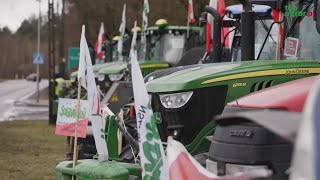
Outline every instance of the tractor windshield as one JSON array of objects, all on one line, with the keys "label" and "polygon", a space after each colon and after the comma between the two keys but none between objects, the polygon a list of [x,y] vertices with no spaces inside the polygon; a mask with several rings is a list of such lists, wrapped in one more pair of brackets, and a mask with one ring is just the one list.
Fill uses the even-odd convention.
[{"label": "tractor windshield", "polygon": [[[288,59],[311,60],[320,60],[320,36],[316,30],[315,21],[313,20],[314,10],[312,2],[307,2],[299,5],[299,1],[292,1],[286,7],[286,11],[305,12],[305,16],[298,16],[294,17],[292,12],[291,14],[287,13],[285,17],[287,21],[287,29],[286,37],[284,41],[285,43],[285,47],[284,52],[281,59]],[[297,42],[297,48],[296,53],[289,54],[285,52],[291,49],[289,47],[292,42]]]},{"label": "tractor windshield", "polygon": [[185,41],[185,34],[180,34],[179,31],[174,32],[174,31],[169,30],[168,33],[160,34],[161,33],[156,34],[152,34],[149,39],[149,42],[147,46],[147,50],[146,59],[151,60],[158,60],[165,61],[172,64],[176,64],[181,58],[183,53]]},{"label": "tractor windshield", "polygon": [[[255,59],[257,59],[259,53],[262,47],[264,41],[267,35],[272,23],[275,22],[271,19],[263,19],[259,20],[256,20],[255,23]],[[267,41],[266,42],[259,58],[259,60],[271,60],[275,58],[275,51],[276,51],[278,27],[274,25],[270,33]],[[232,61],[241,61],[241,45],[240,38],[235,38],[234,41],[234,48],[233,52]],[[236,37],[237,33],[239,37],[240,33],[241,32],[237,32]]]}]

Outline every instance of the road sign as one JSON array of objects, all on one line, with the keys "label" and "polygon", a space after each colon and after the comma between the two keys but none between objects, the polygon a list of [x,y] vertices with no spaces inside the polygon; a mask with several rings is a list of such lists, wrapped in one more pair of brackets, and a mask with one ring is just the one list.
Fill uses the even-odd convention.
[{"label": "road sign", "polygon": [[38,54],[39,53],[33,53],[33,64],[44,64],[44,55],[42,53]]},{"label": "road sign", "polygon": [[68,69],[75,68],[77,68],[79,63],[80,52],[80,48],[76,47],[70,47],[68,50]]}]

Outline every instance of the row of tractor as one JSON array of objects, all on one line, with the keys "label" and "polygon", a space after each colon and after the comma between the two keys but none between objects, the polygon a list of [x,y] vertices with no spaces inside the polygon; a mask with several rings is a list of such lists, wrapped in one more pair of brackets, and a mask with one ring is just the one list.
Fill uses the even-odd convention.
[{"label": "row of tractor", "polygon": [[[301,115],[310,90],[320,73],[320,18],[319,13],[313,13],[314,16],[285,16],[286,7],[293,6],[302,12],[317,12],[320,7],[317,0],[283,0],[255,1],[243,0],[241,4],[224,7],[205,7],[205,12],[200,14],[199,27],[187,26],[172,26],[164,19],[157,20],[155,27],[149,27],[144,31],[138,28],[137,47],[139,65],[143,75],[160,137],[165,147],[169,136],[182,143],[190,154],[203,166],[211,172],[219,176],[232,175],[259,169],[272,171],[272,179],[287,179],[293,176],[293,152],[296,147],[295,140],[299,123],[303,119]],[[141,179],[141,168],[139,162],[139,152],[137,126],[135,113],[129,52],[133,34],[129,33],[125,36],[123,53],[119,54],[115,51],[118,38],[105,42],[103,50],[106,63],[93,66],[95,78],[101,92],[101,106],[107,106],[116,114],[122,112],[123,123],[119,123],[118,116],[110,116],[105,119],[105,137],[109,154],[109,162],[99,162],[96,158],[95,142],[89,125],[86,139],[79,139],[79,162],[73,169],[70,153],[66,155],[69,159],[58,164],[56,168],[56,179],[70,179],[75,176],[77,180],[92,179]],[[72,87],[66,96],[74,99],[77,94],[77,71],[71,74]],[[119,142],[118,128],[122,130],[123,141]],[[123,60],[118,60],[120,56],[124,56]],[[141,40],[145,34],[146,41]],[[68,144],[72,142],[68,137]]]}]

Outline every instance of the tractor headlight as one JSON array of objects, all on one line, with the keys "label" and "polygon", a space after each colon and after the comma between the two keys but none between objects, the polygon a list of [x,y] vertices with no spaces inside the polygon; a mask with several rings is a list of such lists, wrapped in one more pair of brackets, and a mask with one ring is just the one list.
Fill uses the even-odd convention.
[{"label": "tractor headlight", "polygon": [[104,81],[105,77],[105,75],[103,74],[98,74],[98,81]]},{"label": "tractor headlight", "polygon": [[191,97],[193,93],[192,91],[188,92],[179,93],[169,94],[164,94],[160,95],[160,100],[162,104],[165,108],[179,108],[183,106],[188,102]]},{"label": "tractor headlight", "polygon": [[123,75],[124,74],[112,74],[108,75],[110,80],[113,81],[118,81],[122,79]]},{"label": "tractor headlight", "polygon": [[75,77],[71,77],[70,80],[71,82],[75,82],[77,78]]},{"label": "tractor headlight", "polygon": [[[269,169],[267,165],[248,165],[236,164],[232,164],[226,163],[225,166],[225,175],[234,175],[240,173],[258,171],[269,171]],[[214,161],[207,159],[206,162],[206,169],[207,169],[211,172],[217,175],[218,175],[218,163]]]},{"label": "tractor headlight", "polygon": [[153,79],[154,81],[154,76],[150,76],[147,81],[148,82],[152,81]]}]

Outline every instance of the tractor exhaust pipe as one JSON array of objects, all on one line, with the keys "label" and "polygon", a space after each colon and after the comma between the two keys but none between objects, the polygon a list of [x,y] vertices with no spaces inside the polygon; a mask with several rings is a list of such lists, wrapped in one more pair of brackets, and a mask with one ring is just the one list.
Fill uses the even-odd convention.
[{"label": "tractor exhaust pipe", "polygon": [[248,0],[242,0],[239,2],[241,2],[243,6],[244,12],[241,13],[241,60],[243,61],[247,61],[254,60],[255,58],[255,14],[252,10],[252,5],[250,1]]},{"label": "tractor exhaust pipe", "polygon": [[210,59],[210,63],[213,62],[221,62],[222,49],[221,44],[221,19],[220,15],[217,10],[211,7],[207,6],[205,8],[205,12],[209,13],[210,14],[214,17],[213,27],[213,49],[212,54]]}]

